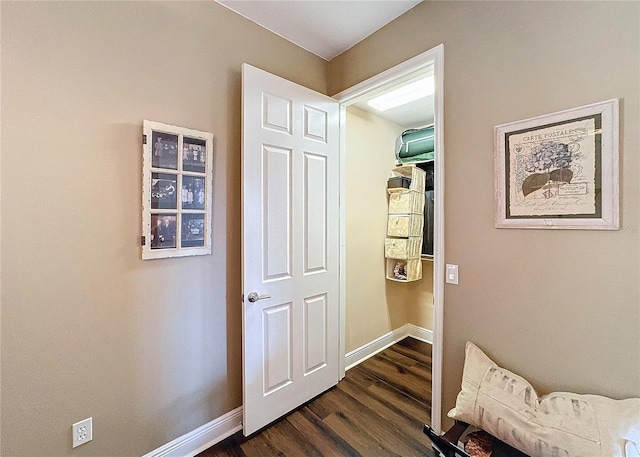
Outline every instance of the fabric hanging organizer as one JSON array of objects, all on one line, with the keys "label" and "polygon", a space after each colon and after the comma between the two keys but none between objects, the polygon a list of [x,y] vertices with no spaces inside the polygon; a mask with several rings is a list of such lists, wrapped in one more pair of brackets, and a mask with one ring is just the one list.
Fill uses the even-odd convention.
[{"label": "fabric hanging organizer", "polygon": [[398,162],[402,163],[426,161],[434,159],[434,125],[418,129],[410,129],[403,132],[396,140],[396,158]]}]

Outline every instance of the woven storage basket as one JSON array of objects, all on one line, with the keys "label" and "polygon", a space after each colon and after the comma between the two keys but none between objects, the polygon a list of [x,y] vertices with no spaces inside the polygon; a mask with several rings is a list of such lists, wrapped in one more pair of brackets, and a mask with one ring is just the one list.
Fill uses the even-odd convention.
[{"label": "woven storage basket", "polygon": [[423,193],[425,190],[425,171],[419,168],[414,165],[406,165],[397,167],[392,170],[392,176],[405,176],[411,178],[411,181],[409,189],[417,191]]},{"label": "woven storage basket", "polygon": [[425,200],[425,194],[415,191],[408,190],[404,191],[396,192],[390,194],[389,199],[389,208],[388,210],[389,214],[405,214],[407,213],[422,214],[424,210]]},{"label": "woven storage basket", "polygon": [[420,258],[416,259],[401,260],[397,259],[387,259],[387,269],[386,273],[387,279],[403,282],[404,281],[414,281],[422,278],[422,264]]},{"label": "woven storage basket", "polygon": [[391,237],[401,237],[422,236],[424,220],[422,214],[405,214],[403,215],[392,215],[388,216],[387,235]]},{"label": "woven storage basket", "polygon": [[422,239],[419,237],[411,237],[407,238],[385,238],[385,257],[395,259],[403,259],[420,258]]}]

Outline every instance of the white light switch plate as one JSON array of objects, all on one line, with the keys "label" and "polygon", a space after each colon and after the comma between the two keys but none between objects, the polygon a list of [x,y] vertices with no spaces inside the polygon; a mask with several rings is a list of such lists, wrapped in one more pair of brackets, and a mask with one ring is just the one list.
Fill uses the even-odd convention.
[{"label": "white light switch plate", "polygon": [[454,284],[458,284],[458,265],[448,264],[446,264],[446,283]]}]

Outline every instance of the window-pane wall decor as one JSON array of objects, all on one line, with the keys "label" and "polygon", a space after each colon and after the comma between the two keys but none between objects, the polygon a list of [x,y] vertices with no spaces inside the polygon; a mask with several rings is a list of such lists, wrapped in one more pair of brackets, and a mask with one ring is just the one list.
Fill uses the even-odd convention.
[{"label": "window-pane wall decor", "polygon": [[142,220],[142,259],[150,259],[211,254],[211,248],[213,165],[213,134],[206,132],[145,120],[143,126],[143,165]]}]

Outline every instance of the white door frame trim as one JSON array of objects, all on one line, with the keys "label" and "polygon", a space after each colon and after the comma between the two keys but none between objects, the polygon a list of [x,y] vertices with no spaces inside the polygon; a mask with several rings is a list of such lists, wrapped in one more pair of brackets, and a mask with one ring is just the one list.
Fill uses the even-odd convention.
[{"label": "white door frame trim", "polygon": [[439,434],[441,429],[442,389],[443,335],[443,314],[445,278],[444,269],[444,108],[444,45],[441,44],[431,49],[349,88],[333,96],[340,104],[340,278],[340,338],[339,347],[342,357],[340,363],[340,378],[345,377],[345,350],[346,282],[346,209],[345,201],[346,189],[346,107],[364,94],[377,88],[391,81],[432,65],[436,89],[434,96],[435,132],[435,152],[434,179],[435,183],[434,208],[434,288],[433,292],[434,308],[432,379],[432,394],[431,425]]}]

